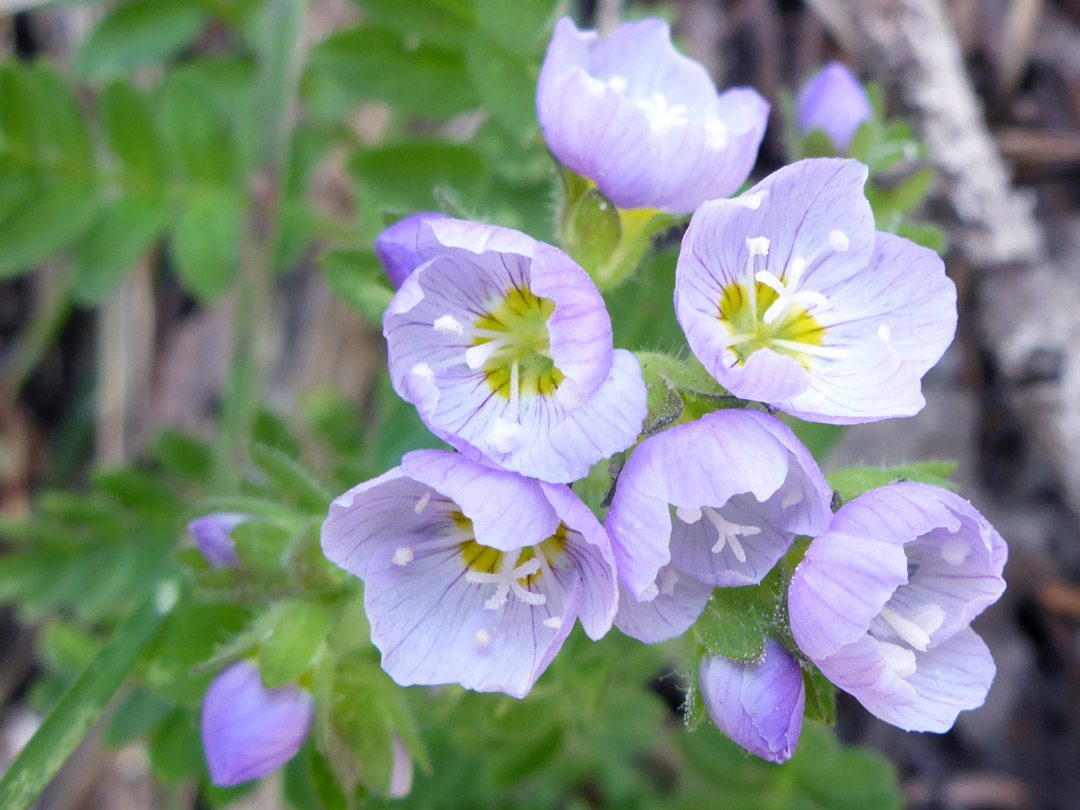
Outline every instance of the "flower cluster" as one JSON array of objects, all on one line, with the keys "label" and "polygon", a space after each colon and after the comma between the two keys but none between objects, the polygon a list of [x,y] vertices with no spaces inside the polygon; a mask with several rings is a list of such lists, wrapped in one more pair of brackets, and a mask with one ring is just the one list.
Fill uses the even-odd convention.
[{"label": "flower cluster", "polygon": [[[451,450],[408,452],[396,468],[337,497],[321,529],[327,559],[364,582],[364,603],[384,669],[398,684],[451,684],[525,697],[579,621],[588,637],[599,640],[612,626],[648,644],[680,636],[700,620],[718,589],[755,587],[786,561],[783,604],[756,660],[730,660],[712,648],[692,647],[705,708],[723,732],[765,760],[784,761],[796,749],[805,703],[803,672],[815,668],[884,720],[909,729],[941,731],[985,698],[994,670],[987,650],[968,625],[1003,589],[1004,542],[970,504],[947,491],[913,483],[871,491],[833,513],[833,494],[812,456],[774,410],[816,423],[851,424],[912,415],[924,407],[920,380],[947,349],[956,328],[956,292],[937,253],[877,229],[864,190],[867,168],[846,158],[806,160],[781,169],[731,200],[754,166],[769,108],[752,89],[718,92],[702,67],[674,51],[666,23],[653,19],[620,27],[604,40],[559,20],[540,75],[536,107],[544,137],[555,159],[618,210],[643,209],[690,217],[677,263],[673,305],[691,353],[726,392],[668,422],[649,419],[650,392],[636,356],[613,346],[611,317],[592,277],[562,250],[505,228],[425,212],[402,220],[381,234],[375,248],[396,291],[383,319],[392,387]],[[207,697],[203,729],[215,779],[225,785],[287,759],[306,733],[311,711],[295,691],[265,693],[250,665],[224,672]],[[615,455],[622,468],[603,524],[570,486]],[[845,118],[837,138],[849,140],[856,114],[829,114],[830,71],[799,99],[804,123],[811,130]],[[253,769],[237,718],[263,702],[282,718]],[[224,565],[231,547],[218,541],[206,554]],[[221,516],[214,530],[225,537],[240,516]],[[798,537],[814,538],[798,567]],[[224,692],[235,693],[228,708],[216,709]]]}]

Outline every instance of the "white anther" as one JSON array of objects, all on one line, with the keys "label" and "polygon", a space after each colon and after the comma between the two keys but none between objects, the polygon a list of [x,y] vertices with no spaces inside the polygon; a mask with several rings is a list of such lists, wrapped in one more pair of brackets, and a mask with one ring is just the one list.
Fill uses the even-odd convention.
[{"label": "white anther", "polygon": [[516,447],[518,437],[522,434],[523,429],[520,423],[510,422],[500,417],[496,417],[494,424],[487,436],[488,443],[499,453],[509,453]]},{"label": "white anther", "polygon": [[879,641],[879,648],[886,664],[890,668],[901,678],[905,678],[915,674],[917,668],[915,652],[889,642]]},{"label": "white anther", "polygon": [[544,626],[557,631],[562,628],[563,621],[561,617],[556,616],[552,616],[542,622]]},{"label": "white anther", "polygon": [[404,567],[413,561],[414,555],[410,546],[401,546],[396,549],[392,558],[393,564],[399,567]]},{"label": "white anther", "polygon": [[768,192],[766,190],[752,193],[745,193],[729,201],[752,210],[758,210]]},{"label": "white anther", "polygon": [[434,321],[433,326],[435,330],[442,334],[459,336],[464,334],[464,329],[461,324],[451,314],[447,314],[440,317]]},{"label": "white anther", "polygon": [[[930,616],[911,616],[907,618],[901,616],[894,610],[887,606],[882,608],[880,615],[898,635],[901,639],[913,648],[920,651],[925,651],[930,641],[931,634],[918,622],[912,619],[920,619],[929,623]],[[937,626],[940,627],[940,620]],[[942,620],[944,615],[942,610]]]},{"label": "white anther", "polygon": [[669,107],[667,98],[661,93],[655,91],[649,99],[641,99],[636,102],[638,106],[648,117],[650,125],[653,129],[660,129],[687,123],[686,107],[680,103]]},{"label": "white anther", "polygon": [[780,506],[785,509],[796,505],[803,502],[804,498],[804,493],[798,489],[793,489],[786,492],[781,500]]},{"label": "white anther", "polygon": [[753,536],[761,533],[761,527],[741,525],[727,520],[715,509],[705,506],[702,510],[703,514],[718,531],[719,536],[717,541],[710,551],[714,553],[720,553],[729,544],[737,560],[741,563],[746,562],[746,552],[738,538],[742,536]]},{"label": "white anther", "polygon": [[435,376],[433,371],[429,365],[423,361],[414,365],[411,369],[411,374],[419,377],[429,382],[434,382]]},{"label": "white anther", "polygon": [[849,250],[850,244],[848,236],[842,230],[831,230],[828,236],[828,243],[833,250],[840,252],[845,252]]},{"label": "white anther", "polygon": [[877,337],[885,341],[889,341],[891,337],[891,330],[888,326],[883,324],[884,325],[880,325],[877,331]]},{"label": "white anther", "polygon": [[763,236],[757,237],[746,237],[746,244],[751,256],[767,256],[770,248],[770,238]]},{"label": "white anther", "polygon": [[728,130],[725,124],[721,120],[717,119],[705,124],[706,135],[709,143],[715,148],[722,146],[728,141]]},{"label": "white anther", "polygon": [[520,581],[541,571],[541,562],[536,556],[519,565],[515,565],[520,555],[520,551],[506,556],[499,571],[495,572],[481,572],[470,569],[466,571],[465,578],[467,582],[475,584],[496,584],[496,590],[484,603],[485,609],[494,611],[505,605],[512,591],[519,599],[529,605],[538,606],[546,603],[546,595],[533,593],[521,585]]},{"label": "white anther", "polygon": [[945,610],[935,603],[925,603],[908,612],[907,619],[921,628],[927,635],[932,637],[941,627],[947,617]]},{"label": "white anther", "polygon": [[472,347],[465,352],[465,357],[466,363],[470,369],[475,370],[480,368],[500,349],[508,342],[504,339],[493,339]]},{"label": "white anther", "polygon": [[953,535],[948,538],[941,547],[940,553],[945,562],[951,566],[958,566],[965,562],[970,555],[971,551],[970,544],[958,535]]},{"label": "white anther", "polygon": [[702,517],[702,510],[698,508],[694,508],[678,507],[676,510],[676,515],[678,519],[686,523],[691,524],[698,522]]},{"label": "white anther", "polygon": [[619,75],[610,77],[605,84],[606,86],[619,93],[624,93],[628,86],[626,78]]},{"label": "white anther", "polygon": [[421,515],[431,500],[431,491],[427,490],[418,500],[414,507],[414,513],[417,515]]},{"label": "white anther", "polygon": [[778,279],[772,272],[766,270],[758,271],[754,278],[777,293],[777,299],[764,313],[763,319],[766,324],[772,324],[793,304],[801,303],[807,305],[827,306],[827,300],[820,292],[797,289],[806,265],[805,260],[797,256],[785,274],[785,280]]},{"label": "white anther", "polygon": [[659,590],[662,595],[670,596],[674,594],[675,588],[678,583],[680,578],[677,572],[673,569],[667,569],[660,572],[659,579]]},{"label": "white anther", "polygon": [[474,642],[477,647],[481,649],[488,647],[492,643],[492,638],[490,634],[487,630],[481,629],[474,634]]}]

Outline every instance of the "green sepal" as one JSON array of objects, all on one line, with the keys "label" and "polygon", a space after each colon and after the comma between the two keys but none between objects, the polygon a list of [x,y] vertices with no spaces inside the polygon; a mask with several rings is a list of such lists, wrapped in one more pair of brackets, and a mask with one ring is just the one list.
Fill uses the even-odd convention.
[{"label": "green sepal", "polygon": [[715,589],[703,613],[691,629],[689,637],[703,653],[718,655],[743,663],[759,662],[764,654],[766,636],[775,635],[783,636],[788,634],[786,627],[786,577],[781,567],[777,566],[758,586]]},{"label": "green sepal", "polygon": [[804,686],[806,696],[804,713],[807,718],[832,726],[836,724],[836,689],[820,670],[809,662],[802,661]]},{"label": "green sepal", "polygon": [[900,482],[917,482],[954,490],[957,486],[948,479],[956,468],[956,462],[924,462],[888,467],[862,467],[856,466],[839,469],[827,475],[826,479],[830,486],[839,493],[845,503],[870,490]]}]

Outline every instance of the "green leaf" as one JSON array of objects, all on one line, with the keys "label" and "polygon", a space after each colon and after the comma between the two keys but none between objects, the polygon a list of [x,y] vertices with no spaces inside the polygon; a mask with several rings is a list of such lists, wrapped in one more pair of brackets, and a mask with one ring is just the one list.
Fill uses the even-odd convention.
[{"label": "green leaf", "polygon": [[782,615],[781,592],[778,573],[775,569],[760,586],[716,589],[703,614],[691,630],[693,639],[709,653],[718,654],[730,659],[747,663],[759,661],[764,653],[765,637]]},{"label": "green leaf", "polygon": [[910,221],[905,219],[894,225],[887,223],[885,227],[892,232],[936,252],[940,255],[944,255],[948,248],[947,238],[943,229],[935,225],[926,223]]},{"label": "green leaf", "polygon": [[932,485],[948,489],[955,489],[956,485],[948,479],[956,468],[956,462],[923,462],[889,467],[849,467],[840,469],[828,474],[826,478],[830,486],[839,492],[845,503],[872,489],[899,482],[910,481]]},{"label": "green leaf", "polygon": [[170,145],[170,153],[175,157],[182,172],[195,183],[213,186],[230,185],[238,174],[239,160],[234,144],[235,139],[223,112],[215,103],[209,103],[207,83],[190,72],[182,73],[177,72],[166,83],[161,95],[160,123]]},{"label": "green leaf", "polygon": [[819,463],[823,462],[843,437],[846,431],[846,426],[809,422],[804,421],[786,414],[780,414],[780,419],[791,428],[802,443]]},{"label": "green leaf", "polygon": [[103,132],[111,150],[122,161],[133,180],[146,190],[159,189],[164,183],[167,172],[167,162],[164,149],[149,102],[142,92],[126,82],[118,81],[107,86],[99,98],[99,113]]},{"label": "green leaf", "polygon": [[366,20],[372,24],[399,34],[406,47],[423,45],[450,51],[461,51],[472,29],[475,17],[469,2],[455,3],[441,3],[436,0],[353,0],[364,9]]},{"label": "green leaf", "polygon": [[666,352],[678,351],[685,343],[682,331],[676,319],[672,303],[679,246],[675,244],[664,247],[647,256],[643,262],[639,272],[626,283],[604,294],[608,309],[612,314],[615,345],[633,350],[654,350]]},{"label": "green leaf", "polygon": [[834,725],[836,721],[836,688],[816,667],[804,664],[803,678],[806,696],[805,707],[805,717],[830,725]]},{"label": "green leaf", "polygon": [[0,782],[0,810],[25,810],[44,788],[82,740],[141,657],[144,651],[155,639],[165,620],[171,613],[178,599],[178,587],[173,583],[165,583],[119,626],[93,662],[65,694],[18,756]]},{"label": "green leaf", "polygon": [[260,408],[255,417],[252,438],[253,442],[275,449],[292,458],[299,458],[301,454],[300,444],[285,420],[273,412],[264,408]]},{"label": "green leaf", "polygon": [[394,293],[374,252],[369,250],[334,250],[321,254],[320,265],[331,288],[338,297],[373,326],[380,327],[383,314],[393,297]]},{"label": "green leaf", "polygon": [[440,141],[418,141],[377,148],[360,153],[350,162],[350,167],[364,186],[366,205],[408,211],[431,210],[436,202],[431,190],[437,186],[450,188],[469,201],[476,200],[485,169],[474,149],[468,145],[452,144]]},{"label": "green leaf", "polygon": [[194,42],[204,29],[208,18],[195,0],[140,0],[133,3],[121,6],[110,13],[99,23],[84,42],[75,59],[75,69],[84,80],[115,76],[145,64],[165,62],[173,58]]},{"label": "green leaf", "polygon": [[130,743],[136,739],[152,732],[172,713],[174,706],[148,690],[137,686],[119,706],[109,722],[104,735],[105,745],[111,748],[119,748]]},{"label": "green leaf", "polygon": [[266,521],[256,520],[248,520],[236,527],[230,534],[234,542],[238,557],[245,566],[265,576],[281,575],[288,550],[296,538],[296,533],[281,525]]},{"label": "green leaf", "polygon": [[38,110],[49,136],[46,144],[40,144],[39,148],[48,145],[53,151],[53,156],[63,164],[69,176],[87,177],[94,164],[94,156],[90,135],[81,109],[73,93],[52,67],[45,63],[40,63],[33,68],[32,77],[36,84],[36,93],[38,101]]},{"label": "green leaf", "polygon": [[298,505],[314,514],[325,515],[333,497],[314,476],[299,463],[278,450],[264,445],[254,444],[250,451],[252,459],[274,485],[280,489],[283,495],[294,498]]},{"label": "green leaf", "polygon": [[40,657],[51,671],[73,678],[87,668],[100,651],[102,645],[99,640],[90,635],[71,622],[55,621],[48,624],[38,639]]},{"label": "green leaf", "polygon": [[177,784],[187,779],[199,777],[205,769],[202,745],[191,712],[178,708],[156,730],[150,742],[149,750],[151,765],[156,776],[166,784]]},{"label": "green leaf", "polygon": [[883,186],[877,182],[869,183],[866,190],[868,199],[877,218],[882,221],[909,213],[920,205],[929,193],[936,174],[936,169],[930,165],[915,172],[898,184],[891,186]]},{"label": "green leaf", "polygon": [[16,211],[0,225],[0,278],[13,277],[27,272],[83,235],[92,223],[99,204],[96,190],[87,186],[62,183],[50,186],[23,208]]},{"label": "green leaf", "polygon": [[102,302],[118,287],[134,264],[147,253],[162,235],[170,219],[170,207],[160,199],[132,196],[122,198],[105,208],[82,243],[72,279],[71,291],[77,302],[90,305]]},{"label": "green leaf", "polygon": [[834,735],[827,729],[814,723],[806,723],[803,729],[796,757],[790,763],[799,791],[806,799],[798,806],[813,810],[898,810],[902,804],[895,771],[891,764],[875,753],[853,747],[839,745]]},{"label": "green leaf", "polygon": [[567,225],[562,235],[562,248],[569,254],[587,271],[603,267],[618,249],[622,234],[622,228],[618,210],[596,187],[586,190],[570,209]]},{"label": "green leaf", "polygon": [[222,190],[204,192],[193,199],[181,217],[170,244],[172,257],[181,283],[194,296],[204,302],[211,303],[217,300],[230,288],[239,270],[244,222],[244,202],[234,194]]},{"label": "green leaf", "polygon": [[208,445],[174,429],[165,429],[154,438],[151,449],[152,456],[172,473],[184,479],[196,482],[204,482],[208,480],[212,470],[212,454]]},{"label": "green leaf", "polygon": [[295,682],[310,666],[316,654],[325,641],[333,620],[333,615],[322,605],[310,601],[294,600],[280,604],[274,609],[270,635],[263,645],[260,660],[260,670],[264,685],[269,689]]},{"label": "green leaf", "polygon": [[358,99],[383,101],[406,114],[434,118],[449,117],[479,106],[479,101],[472,89],[462,53],[427,46],[393,31],[363,26],[335,33],[313,51],[311,68],[329,73],[338,83]]},{"label": "green leaf", "polygon": [[519,0],[509,3],[499,0],[473,0],[477,21],[484,31],[503,47],[511,52],[526,56],[537,54],[546,42],[555,18],[565,11],[567,3],[563,0]]},{"label": "green leaf", "polygon": [[523,136],[538,130],[535,103],[536,88],[538,73],[536,66],[504,48],[487,34],[477,31],[469,38],[466,54],[466,63],[470,79],[481,100],[497,121],[512,133]]}]

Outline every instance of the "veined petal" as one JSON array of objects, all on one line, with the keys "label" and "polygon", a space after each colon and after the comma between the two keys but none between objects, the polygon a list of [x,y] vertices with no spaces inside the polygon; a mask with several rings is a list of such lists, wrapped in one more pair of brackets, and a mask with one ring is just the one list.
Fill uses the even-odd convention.
[{"label": "veined petal", "polygon": [[222,671],[211,684],[204,699],[201,717],[202,741],[212,782],[217,786],[230,787],[268,775],[293,758],[310,732],[314,714],[314,704],[310,695],[293,686],[268,690],[263,687],[257,666],[251,661],[243,660]]},{"label": "veined petal", "polygon": [[425,212],[407,217],[395,223],[380,233],[375,242],[375,252],[389,280],[394,288],[399,288],[408,276],[425,261],[418,250],[418,240],[421,223],[428,220],[445,218],[444,214],[437,212]]},{"label": "veined petal", "polygon": [[621,209],[648,208],[679,214],[690,213],[705,200],[731,194],[744,181],[755,161],[768,113],[768,105],[753,90],[740,89],[734,97],[719,96],[704,67],[678,53],[672,45],[668,23],[654,19],[621,25],[602,41],[592,32],[580,32],[566,17],[558,22],[542,68],[537,95],[537,112],[543,134],[553,154],[565,165],[595,182],[598,188]]},{"label": "veined petal", "polygon": [[710,716],[723,733],[751,753],[772,762],[784,762],[793,755],[800,735],[805,702],[805,690],[800,665],[773,639],[766,639],[765,655],[760,662],[747,664],[729,660],[719,656],[709,656],[702,659],[699,672],[701,694]]},{"label": "veined petal", "polygon": [[646,643],[656,643],[680,636],[694,624],[701,615],[714,589],[696,578],[680,572],[671,564],[661,569],[657,578],[657,595],[650,601],[638,601],[620,584],[619,608],[615,618],[615,626],[625,634]]}]

